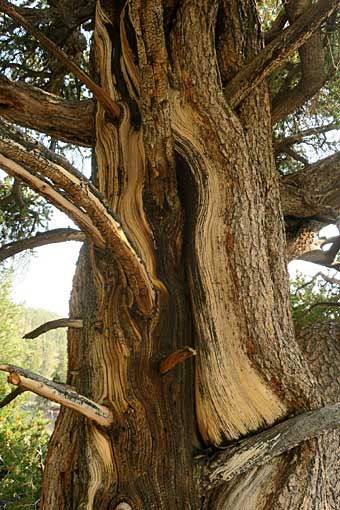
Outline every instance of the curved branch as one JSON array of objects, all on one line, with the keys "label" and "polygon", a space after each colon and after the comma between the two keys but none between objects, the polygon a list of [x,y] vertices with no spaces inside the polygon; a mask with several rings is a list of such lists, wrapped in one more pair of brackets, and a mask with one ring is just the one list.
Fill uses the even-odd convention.
[{"label": "curved branch", "polygon": [[30,371],[13,365],[1,364],[0,370],[9,373],[8,382],[24,390],[28,390],[47,399],[58,403],[76,411],[82,414],[100,425],[107,427],[111,425],[113,421],[113,414],[108,408],[100,404],[94,402],[84,396],[80,395],[70,387],[57,383]]},{"label": "curved branch", "polygon": [[255,467],[263,465],[269,462],[274,458],[290,450],[303,442],[320,435],[330,430],[340,427],[340,403],[335,403],[316,410],[310,411],[285,421],[248,439],[243,440],[236,446],[232,446],[215,454],[212,459],[204,460],[205,487],[209,489],[214,488]]},{"label": "curved branch", "polygon": [[118,118],[120,115],[120,108],[118,104],[110,98],[109,94],[101,87],[91,80],[91,78],[68,57],[58,46],[35,27],[17,11],[15,7],[4,0],[0,0],[0,9],[28,31],[42,46],[56,57],[60,61],[64,64],[67,69],[77,77],[80,81],[86,85],[96,98],[114,118]]},{"label": "curved branch", "polygon": [[274,70],[279,67],[286,58],[309,39],[320,27],[325,20],[333,13],[338,5],[338,0],[320,0],[308,9],[290,26],[284,30],[273,40],[234,77],[225,88],[225,96],[231,107],[236,108],[244,98],[262,81]]},{"label": "curved branch", "polygon": [[0,164],[3,169],[12,175],[18,177],[33,189],[44,196],[57,207],[68,214],[75,222],[83,230],[90,236],[97,247],[101,249],[109,249],[118,260],[125,274],[139,309],[142,313],[148,315],[153,311],[155,296],[152,282],[143,263],[120,223],[114,215],[97,189],[80,173],[69,164],[65,159],[48,150],[41,144],[11,126],[5,121],[0,121]]},{"label": "curved branch", "polygon": [[39,89],[23,82],[15,82],[0,74],[0,115],[10,121],[25,127],[31,128],[49,135],[64,142],[89,147],[93,146],[94,142],[94,114],[95,104],[93,100],[75,101],[67,101],[57,96]]},{"label": "curved branch", "polygon": [[24,339],[33,339],[53,329],[61,328],[62,327],[82,329],[83,325],[83,320],[79,319],[61,318],[44,323],[38,327],[23,336]]},{"label": "curved branch", "polygon": [[69,241],[75,241],[84,242],[87,236],[82,232],[78,230],[69,228],[60,228],[44,232],[38,233],[33,237],[19,240],[7,244],[0,247],[0,262],[25,250],[30,250],[45,245]]}]

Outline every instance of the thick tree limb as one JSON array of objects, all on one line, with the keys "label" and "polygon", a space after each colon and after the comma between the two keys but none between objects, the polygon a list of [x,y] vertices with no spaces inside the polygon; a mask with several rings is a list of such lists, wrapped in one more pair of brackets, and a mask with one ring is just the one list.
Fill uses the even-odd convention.
[{"label": "thick tree limb", "polygon": [[134,295],[139,310],[144,314],[148,314],[153,310],[155,296],[153,286],[145,267],[119,222],[115,217],[96,188],[80,173],[69,164],[65,159],[48,150],[41,144],[2,121],[0,125],[0,165],[6,172],[19,178],[36,191],[44,196],[52,203],[71,217],[75,222],[93,241],[98,248],[103,249],[107,248],[114,254],[126,274],[129,285]]},{"label": "thick tree limb", "polygon": [[74,410],[82,414],[100,425],[108,427],[112,424],[113,420],[112,412],[106,407],[100,404],[94,402],[84,396],[80,395],[75,391],[68,387],[50,380],[44,377],[14,365],[0,364],[0,370],[9,373],[8,382],[24,390],[28,390],[47,399],[58,403]]},{"label": "thick tree limb", "polygon": [[67,101],[53,94],[41,90],[23,82],[15,82],[10,80],[4,76],[0,74],[0,115],[9,121],[47,134],[59,140],[69,143],[90,147],[93,145],[94,129],[94,114],[95,104],[93,100],[75,101]]},{"label": "thick tree limb", "polygon": [[331,244],[331,247],[327,250],[317,249],[309,251],[300,255],[298,259],[310,262],[334,269],[339,270],[340,268],[340,262],[334,262],[335,258],[338,253],[340,249],[340,235],[332,238],[325,241],[323,245]]},{"label": "thick tree limb", "polygon": [[82,232],[78,230],[69,228],[60,228],[44,232],[38,233],[33,237],[19,240],[7,244],[0,247],[0,262],[25,250],[30,250],[45,245],[69,241],[77,241],[84,242],[87,236]]},{"label": "thick tree limb", "polygon": [[263,465],[269,462],[274,458],[288,451],[297,446],[301,443],[340,426],[340,403],[336,403],[322,408],[305,413],[290,419],[252,437],[241,441],[237,446],[233,446],[217,453],[209,460],[205,460],[206,464],[204,468],[205,480],[205,486],[210,490],[255,467]]},{"label": "thick tree limb", "polygon": [[60,319],[54,320],[44,323],[35,329],[27,333],[22,337],[25,339],[33,339],[53,329],[62,328],[62,327],[82,329],[83,325],[83,320],[79,319],[62,318]]},{"label": "thick tree limb", "polygon": [[301,170],[291,175],[281,178],[281,197],[284,215],[297,218],[324,217],[325,221],[334,222],[339,213],[340,209],[340,151],[330,156],[307,166]]},{"label": "thick tree limb", "polygon": [[37,39],[42,46],[56,57],[60,61],[64,64],[66,68],[76,76],[80,81],[86,85],[96,98],[114,118],[118,118],[120,115],[120,108],[118,104],[112,100],[104,89],[91,80],[91,78],[80,68],[52,41],[37,29],[25,18],[17,11],[15,7],[4,0],[0,0],[0,9],[28,31],[32,35]]},{"label": "thick tree limb", "polygon": [[284,30],[273,40],[234,77],[225,88],[225,96],[232,108],[237,107],[244,98],[262,81],[274,70],[280,66],[287,57],[308,40],[322,24],[335,10],[338,5],[338,0],[320,0],[314,4],[299,17],[291,26]]}]

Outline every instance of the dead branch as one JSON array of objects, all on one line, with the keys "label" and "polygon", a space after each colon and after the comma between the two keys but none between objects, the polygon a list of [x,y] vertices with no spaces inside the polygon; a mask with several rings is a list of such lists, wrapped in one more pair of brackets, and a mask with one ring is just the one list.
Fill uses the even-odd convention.
[{"label": "dead branch", "polygon": [[0,408],[2,408],[9,404],[11,402],[18,396],[24,392],[26,391],[26,389],[22,387],[18,387],[5,397],[0,403]]},{"label": "dead branch", "polygon": [[165,374],[175,368],[179,364],[183,363],[186,360],[196,355],[196,351],[190,347],[186,346],[180,349],[179,349],[162,360],[160,364],[159,369],[162,374]]},{"label": "dead branch", "polygon": [[2,119],[0,125],[0,165],[8,173],[19,178],[36,191],[47,198],[50,202],[63,211],[91,238],[96,246],[101,249],[109,249],[118,260],[126,274],[130,286],[134,294],[137,305],[143,314],[148,314],[153,310],[155,296],[152,282],[142,261],[129,240],[120,223],[101,195],[91,182],[69,164],[67,160],[46,149],[43,145],[14,128]]},{"label": "dead branch", "polygon": [[71,328],[81,329],[83,326],[83,320],[79,319],[62,318],[60,319],[54,320],[44,323],[35,329],[31,331],[23,336],[24,339],[33,339],[51,330],[64,327]]},{"label": "dead branch", "polygon": [[37,29],[25,18],[17,11],[15,7],[4,0],[0,0],[0,7],[3,12],[9,16],[28,31],[45,49],[51,53],[60,61],[64,64],[67,69],[77,77],[80,81],[86,85],[96,98],[114,118],[118,118],[120,115],[120,108],[118,104],[110,98],[109,94],[104,89],[98,85],[76,64],[52,41]]},{"label": "dead branch", "polygon": [[334,123],[329,123],[329,124],[322,126],[317,127],[303,130],[288,137],[283,139],[278,139],[274,140],[274,149],[277,154],[284,150],[286,147],[290,147],[295,144],[303,142],[305,138],[329,132],[338,128],[338,124]]},{"label": "dead branch", "polygon": [[225,96],[231,107],[236,108],[240,103],[255,87],[272,73],[275,69],[279,67],[285,59],[304,43],[319,29],[322,24],[335,10],[338,5],[338,0],[319,0],[316,5],[315,3],[293,22],[293,24],[284,30],[273,40],[234,77],[225,88]]},{"label": "dead branch", "polygon": [[93,100],[75,101],[67,101],[53,94],[44,91],[23,82],[15,82],[0,74],[0,115],[9,121],[47,134],[65,142],[90,147],[94,145],[94,114],[95,104]]},{"label": "dead branch", "polygon": [[56,402],[80,413],[102,426],[109,427],[113,421],[113,414],[107,407],[92,401],[86,397],[79,394],[68,387],[50,380],[42,376],[14,365],[0,364],[0,370],[9,373],[8,382],[24,390],[28,390],[49,400]]},{"label": "dead branch", "polygon": [[78,230],[69,228],[60,228],[44,232],[38,233],[33,237],[19,240],[7,244],[0,247],[0,262],[25,250],[31,250],[38,247],[51,244],[69,241],[75,241],[84,242],[87,236],[82,232]]},{"label": "dead branch", "polygon": [[327,432],[340,426],[340,402],[316,410],[310,411],[285,421],[275,426],[224,450],[217,452],[210,460],[200,458],[199,462],[204,462],[205,485],[206,489],[213,489],[239,475],[248,471],[253,468],[266,464],[276,457],[290,450],[303,442]]}]

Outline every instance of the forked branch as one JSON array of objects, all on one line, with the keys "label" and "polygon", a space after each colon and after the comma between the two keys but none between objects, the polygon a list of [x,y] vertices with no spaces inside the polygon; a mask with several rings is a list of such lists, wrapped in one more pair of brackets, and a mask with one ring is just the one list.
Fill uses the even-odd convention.
[{"label": "forked branch", "polygon": [[340,426],[340,403],[328,406],[299,415],[275,426],[248,439],[243,440],[237,445],[226,449],[217,453],[210,459],[204,461],[205,488],[212,489],[251,469],[265,464],[274,458],[288,451],[297,446],[301,443]]},{"label": "forked branch", "polygon": [[25,18],[17,11],[15,7],[4,0],[0,0],[0,9],[28,31],[34,38],[38,40],[42,47],[51,53],[60,61],[64,64],[67,69],[77,77],[80,81],[86,85],[96,98],[114,118],[118,118],[120,114],[120,108],[118,104],[110,98],[109,94],[101,87],[92,81],[90,77],[69,58],[67,54],[62,51],[57,45],[37,29]]},{"label": "forked branch", "polygon": [[338,0],[320,0],[314,4],[293,22],[293,24],[284,30],[274,39],[233,78],[225,88],[225,96],[232,108],[237,107],[244,98],[262,81],[270,75],[274,70],[280,66],[285,59],[303,44],[319,29],[322,24],[335,10],[338,5]]},{"label": "forked branch", "polygon": [[69,228],[61,228],[39,233],[38,233],[33,237],[19,240],[7,244],[0,247],[0,262],[23,251],[33,249],[45,245],[69,241],[77,241],[82,242],[86,240],[86,235],[82,232],[78,230]]},{"label": "forked branch", "polygon": [[58,403],[76,411],[82,414],[100,425],[107,427],[111,425],[113,421],[113,414],[107,407],[92,401],[83,395],[79,395],[76,391],[71,388],[50,380],[42,376],[14,365],[0,364],[0,370],[9,373],[8,382],[23,390],[28,390],[47,399]]},{"label": "forked branch", "polygon": [[64,327],[80,329],[83,327],[83,320],[79,319],[61,318],[44,323],[35,329],[31,331],[23,336],[24,339],[33,339],[51,330]]}]

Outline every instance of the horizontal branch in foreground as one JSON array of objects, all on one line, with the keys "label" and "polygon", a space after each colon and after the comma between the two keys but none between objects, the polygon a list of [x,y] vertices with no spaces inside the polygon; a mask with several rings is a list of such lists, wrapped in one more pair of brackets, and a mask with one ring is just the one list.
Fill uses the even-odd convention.
[{"label": "horizontal branch in foreground", "polygon": [[9,121],[19,125],[40,131],[64,142],[89,147],[94,146],[94,120],[95,100],[68,101],[58,96],[44,91],[23,82],[15,82],[0,74],[0,115]]},{"label": "horizontal branch in foreground", "polygon": [[330,430],[340,427],[340,402],[316,410],[310,411],[290,419],[243,441],[236,445],[216,453],[211,459],[204,459],[204,483],[206,488],[212,489],[253,468],[266,464],[276,457],[290,450],[303,442],[320,435]]},{"label": "horizontal branch in foreground", "polygon": [[120,115],[120,108],[118,104],[110,98],[109,94],[101,87],[94,82],[76,63],[71,60],[69,56],[39,30],[34,27],[31,23],[18,12],[14,6],[4,0],[0,0],[0,9],[28,31],[34,38],[38,40],[42,47],[54,55],[58,60],[64,64],[66,68],[80,80],[84,84],[85,84],[95,97],[114,118],[118,118]]},{"label": "horizontal branch in foreground", "polygon": [[0,262],[23,251],[33,249],[45,245],[69,241],[75,241],[84,242],[87,236],[82,232],[78,230],[69,228],[60,228],[44,232],[38,233],[33,237],[19,240],[7,244],[0,247]]},{"label": "horizontal branch in foreground", "polygon": [[83,320],[79,319],[62,318],[50,321],[49,321],[41,325],[23,336],[24,339],[33,339],[51,330],[64,327],[80,329],[83,327]]},{"label": "horizontal branch in foreground", "polygon": [[1,364],[0,370],[9,373],[8,382],[24,390],[28,390],[47,399],[58,403],[64,406],[74,410],[82,414],[100,425],[107,427],[111,425],[113,421],[113,414],[108,408],[92,401],[86,397],[78,394],[77,392],[64,385],[57,383],[30,371],[13,365]]},{"label": "horizontal branch in foreground", "polygon": [[274,39],[233,78],[224,89],[225,96],[232,108],[237,107],[244,98],[261,82],[268,77],[271,72],[280,66],[285,59],[303,44],[312,36],[315,31],[319,29],[322,24],[335,10],[338,5],[338,0],[320,0],[303,13],[292,25],[285,29]]},{"label": "horizontal branch in foreground", "polygon": [[155,293],[151,279],[143,262],[140,258],[118,218],[114,214],[104,198],[86,177],[79,172],[64,158],[57,155],[32,138],[12,126],[3,119],[0,119],[0,167],[11,175],[19,178],[38,193],[46,197],[48,201],[67,214],[92,240],[97,247],[103,250],[107,249],[119,262],[127,278],[127,282],[133,293],[137,307],[143,315],[149,315],[154,307]]}]

